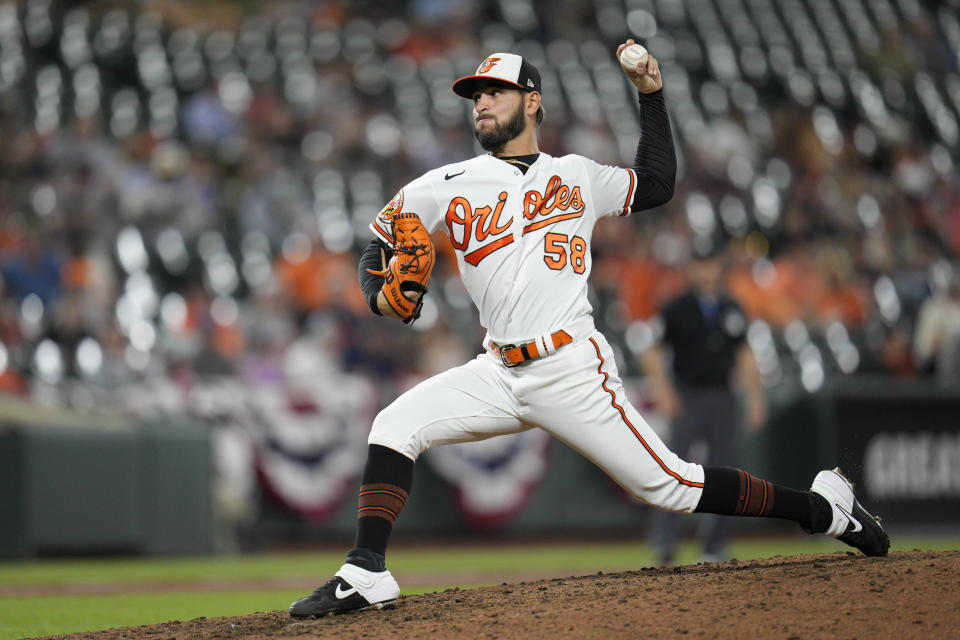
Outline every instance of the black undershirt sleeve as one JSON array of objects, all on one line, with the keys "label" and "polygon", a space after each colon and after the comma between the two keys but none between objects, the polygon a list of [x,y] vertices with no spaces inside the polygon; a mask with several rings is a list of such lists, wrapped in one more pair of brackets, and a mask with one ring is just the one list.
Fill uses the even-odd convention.
[{"label": "black undershirt sleeve", "polygon": [[389,261],[392,253],[388,246],[378,239],[374,238],[364,249],[359,260],[358,277],[364,298],[374,313],[382,316],[378,308],[377,301],[378,295],[383,285],[385,278],[368,272],[367,268],[379,271],[383,269],[384,261]]},{"label": "black undershirt sleeve", "polygon": [[653,93],[639,94],[641,137],[637,147],[634,168],[638,178],[636,191],[631,206],[631,211],[636,212],[663,205],[673,197],[677,166],[673,139],[662,90]]}]

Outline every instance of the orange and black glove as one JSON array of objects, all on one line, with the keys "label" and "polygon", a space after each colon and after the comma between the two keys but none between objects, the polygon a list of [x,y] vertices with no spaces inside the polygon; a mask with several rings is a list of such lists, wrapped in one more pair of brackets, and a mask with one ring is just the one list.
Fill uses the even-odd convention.
[{"label": "orange and black glove", "polygon": [[430,235],[415,213],[402,212],[394,215],[392,222],[394,241],[392,250],[393,255],[383,271],[367,269],[369,273],[385,277],[381,290],[390,306],[406,324],[419,317],[423,296],[428,290],[427,286],[435,263],[435,249]]}]

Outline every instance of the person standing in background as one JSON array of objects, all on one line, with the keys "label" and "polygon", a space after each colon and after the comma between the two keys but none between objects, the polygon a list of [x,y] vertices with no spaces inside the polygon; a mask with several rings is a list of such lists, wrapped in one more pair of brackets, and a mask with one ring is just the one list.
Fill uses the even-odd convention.
[{"label": "person standing in background", "polygon": [[[745,339],[747,324],[743,311],[722,285],[725,268],[722,250],[711,247],[694,251],[688,268],[689,288],[662,308],[660,315],[663,330],[662,339],[643,354],[643,366],[650,380],[657,405],[671,422],[667,446],[685,460],[696,442],[703,441],[707,446],[707,458],[703,464],[739,467],[741,445],[741,413],[735,387],[741,386],[745,394],[746,423],[752,433],[759,431],[765,425],[767,408],[761,379],[752,351]],[[702,514],[698,533],[705,561],[726,561],[732,519],[714,514]],[[656,511],[653,517],[653,535],[659,562],[664,565],[672,564],[676,553],[678,520],[670,513]],[[667,349],[672,353],[672,360],[668,359]]]},{"label": "person standing in background", "polygon": [[934,374],[939,381],[948,383],[960,380],[960,267],[955,269],[944,261],[935,269],[941,274],[933,279],[931,294],[920,305],[914,330],[913,353],[915,363],[919,371]]}]

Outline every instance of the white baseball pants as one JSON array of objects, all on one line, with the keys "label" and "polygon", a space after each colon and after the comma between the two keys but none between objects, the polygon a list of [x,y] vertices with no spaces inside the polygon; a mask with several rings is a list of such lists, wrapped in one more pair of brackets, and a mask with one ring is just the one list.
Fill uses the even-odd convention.
[{"label": "white baseball pants", "polygon": [[693,512],[702,492],[704,474],[702,466],[684,461],[666,447],[626,397],[612,351],[602,334],[594,330],[590,335],[558,349],[556,353],[510,368],[488,352],[469,362],[428,379],[403,394],[376,417],[368,443],[389,447],[414,460],[433,445],[475,441],[541,427],[592,461],[632,495],[656,507],[674,512]]}]

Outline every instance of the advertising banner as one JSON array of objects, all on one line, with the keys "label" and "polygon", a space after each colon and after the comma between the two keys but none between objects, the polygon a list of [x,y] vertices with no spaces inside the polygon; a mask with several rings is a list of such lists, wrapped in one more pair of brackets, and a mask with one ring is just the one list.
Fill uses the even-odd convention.
[{"label": "advertising banner", "polygon": [[860,499],[868,510],[883,514],[884,522],[901,524],[918,523],[960,523],[960,397],[899,397],[893,395],[885,398],[838,397],[836,401],[835,422],[838,449],[842,468],[857,482]]}]

